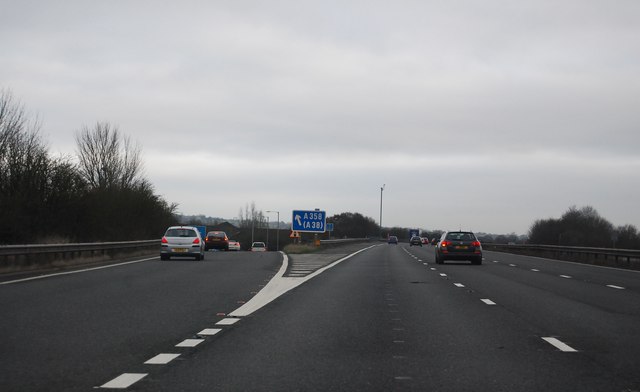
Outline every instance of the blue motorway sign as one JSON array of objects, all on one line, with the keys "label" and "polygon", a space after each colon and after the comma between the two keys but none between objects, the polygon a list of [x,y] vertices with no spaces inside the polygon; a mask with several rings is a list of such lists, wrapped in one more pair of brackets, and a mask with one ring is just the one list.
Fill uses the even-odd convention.
[{"label": "blue motorway sign", "polygon": [[326,229],[326,212],[317,210],[310,211],[308,210],[294,210],[292,216],[292,231],[305,232],[324,233]]}]

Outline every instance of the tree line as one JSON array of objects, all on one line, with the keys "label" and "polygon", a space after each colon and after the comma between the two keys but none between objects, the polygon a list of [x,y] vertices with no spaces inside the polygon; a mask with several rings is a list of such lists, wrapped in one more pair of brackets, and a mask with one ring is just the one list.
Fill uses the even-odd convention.
[{"label": "tree line", "polygon": [[169,203],[155,193],[152,184],[143,177],[139,146],[109,123],[98,123],[92,127],[83,126],[76,134],[77,156],[75,160],[69,156],[55,157],[50,154],[46,143],[40,133],[40,122],[29,117],[23,105],[8,90],[1,90],[0,95],[0,244],[118,241],[122,240],[158,238],[159,233],[175,222],[174,212],[177,206]]},{"label": "tree line", "polygon": [[550,245],[630,249],[640,249],[640,236],[636,227],[630,224],[614,227],[614,225],[604,218],[591,206],[579,208],[572,206],[558,219],[553,218],[536,220],[532,225],[529,232],[529,243],[533,244]]},{"label": "tree line", "polygon": [[[76,133],[76,157],[64,156],[52,157],[41,135],[39,121],[29,117],[23,105],[7,89],[0,92],[0,244],[119,241],[157,238],[170,225],[177,224],[176,206],[155,194],[153,186],[142,174],[141,148],[115,126],[108,123],[97,123],[92,127],[83,126]],[[553,218],[536,220],[530,227],[527,242],[532,244],[640,249],[640,235],[636,227],[628,224],[616,227],[601,216],[590,206],[579,208],[573,206],[558,219]],[[376,221],[359,213],[346,212],[327,218],[327,222],[334,224],[333,238],[364,238],[395,235],[402,239],[408,239],[409,229],[400,227],[380,228]],[[238,219],[242,231],[264,232],[269,218],[252,203],[239,211]],[[512,234],[498,236],[482,235],[482,242],[521,242],[522,238]],[[424,231],[428,238],[439,237],[442,231]],[[281,243],[287,243],[289,238],[280,236]]]}]

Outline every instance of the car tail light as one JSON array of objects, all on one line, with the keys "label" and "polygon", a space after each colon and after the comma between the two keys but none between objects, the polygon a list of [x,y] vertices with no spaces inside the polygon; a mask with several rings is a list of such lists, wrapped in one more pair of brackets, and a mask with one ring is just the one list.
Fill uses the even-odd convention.
[{"label": "car tail light", "polygon": [[195,238],[193,241],[193,244],[200,244],[200,240],[199,238]]},{"label": "car tail light", "polygon": [[162,237],[162,238],[161,242],[166,244],[167,242],[168,244],[168,239],[167,241],[166,237]]},{"label": "car tail light", "polygon": [[480,247],[481,245],[479,241],[473,241],[471,245],[475,247]]},{"label": "car tail light", "polygon": [[450,245],[452,243],[449,241],[445,241],[447,240],[443,241],[442,240],[441,245],[442,247],[446,247]]}]

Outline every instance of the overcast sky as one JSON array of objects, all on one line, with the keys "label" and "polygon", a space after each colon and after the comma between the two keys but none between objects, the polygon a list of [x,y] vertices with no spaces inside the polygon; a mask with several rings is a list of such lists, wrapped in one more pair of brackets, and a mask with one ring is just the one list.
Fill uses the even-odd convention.
[{"label": "overcast sky", "polygon": [[462,228],[485,232],[525,234],[536,219],[561,216],[570,206],[591,206],[615,225],[640,223],[640,2],[636,0],[539,0],[526,2],[509,0],[327,1],[89,1],[0,0],[0,89],[9,89],[31,114],[39,117],[52,154],[75,155],[74,136],[81,127],[107,121],[141,144],[146,176],[165,199],[179,204],[179,212],[233,218],[249,202],[261,210],[278,210],[282,221],[290,221],[292,209],[324,209],[328,215],[357,211],[378,221],[383,183],[383,225],[445,230]]}]

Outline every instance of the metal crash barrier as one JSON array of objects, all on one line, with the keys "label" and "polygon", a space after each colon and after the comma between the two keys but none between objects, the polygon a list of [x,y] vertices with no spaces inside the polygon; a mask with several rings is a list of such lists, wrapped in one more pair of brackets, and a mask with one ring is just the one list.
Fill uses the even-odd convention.
[{"label": "metal crash barrier", "polygon": [[612,267],[640,270],[640,250],[634,250],[603,248],[575,247],[544,245],[510,245],[483,243],[482,246],[485,250],[532,256],[589,264]]},{"label": "metal crash barrier", "polygon": [[111,260],[159,253],[160,245],[160,239],[155,240],[112,242],[95,243],[63,244],[48,245],[42,244],[0,246],[0,273],[70,267],[87,264],[106,262]]}]

